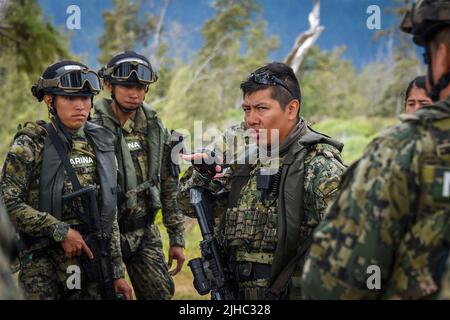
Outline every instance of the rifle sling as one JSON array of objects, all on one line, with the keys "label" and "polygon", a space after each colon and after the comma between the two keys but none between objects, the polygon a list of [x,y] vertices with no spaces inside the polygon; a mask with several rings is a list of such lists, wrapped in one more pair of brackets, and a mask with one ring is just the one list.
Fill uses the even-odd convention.
[{"label": "rifle sling", "polygon": [[[48,123],[44,126],[49,134],[49,137],[57,152],[68,176],[72,184],[73,190],[76,191],[80,190],[82,188],[80,183],[77,177],[74,169],[70,162],[67,152],[58,136],[56,131],[52,124],[53,123]],[[82,203],[85,214],[88,212],[88,207],[85,200],[84,196],[80,199],[82,199]],[[90,225],[89,219],[78,214],[81,220]]]},{"label": "rifle sling", "polygon": [[297,253],[276,278],[272,285],[267,291],[267,298],[271,300],[276,300],[280,299],[282,293],[289,282],[294,272],[297,265],[300,260],[306,253],[312,243],[313,239],[312,233],[306,240],[303,244],[298,250]]}]

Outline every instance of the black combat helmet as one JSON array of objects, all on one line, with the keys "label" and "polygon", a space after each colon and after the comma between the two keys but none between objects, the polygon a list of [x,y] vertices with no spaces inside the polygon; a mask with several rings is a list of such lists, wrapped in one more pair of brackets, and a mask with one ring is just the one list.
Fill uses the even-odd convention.
[{"label": "black combat helmet", "polygon": [[413,4],[411,9],[405,15],[400,27],[402,31],[413,35],[413,40],[416,44],[425,48],[425,62],[428,66],[428,79],[432,88],[428,94],[433,101],[438,101],[442,90],[450,84],[450,72],[444,75],[436,82],[434,82],[431,61],[430,42],[439,31],[447,27],[450,27],[450,0],[419,0]]},{"label": "black combat helmet", "polygon": [[147,85],[156,82],[158,78],[149,61],[146,57],[130,50],[128,51],[121,52],[113,56],[106,66],[100,69],[99,72],[100,77],[113,85],[117,84],[122,85]]},{"label": "black combat helmet", "polygon": [[402,22],[400,27],[402,31],[413,35],[413,41],[420,46],[425,46],[440,29],[450,26],[450,0],[419,0],[413,4],[412,9],[407,12]]},{"label": "black combat helmet", "polygon": [[91,97],[99,93],[101,89],[101,83],[99,78],[95,71],[91,70],[85,65],[78,62],[67,60],[63,60],[49,66],[38,80],[36,84],[32,86],[31,91],[38,101],[42,101],[46,94],[54,95],[73,96],[84,96]]}]

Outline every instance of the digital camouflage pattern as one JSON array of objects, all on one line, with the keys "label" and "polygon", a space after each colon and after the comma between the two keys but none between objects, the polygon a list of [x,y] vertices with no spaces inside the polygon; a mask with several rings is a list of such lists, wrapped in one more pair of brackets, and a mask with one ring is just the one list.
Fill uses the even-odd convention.
[{"label": "digital camouflage pattern", "polygon": [[[160,232],[157,225],[153,224],[146,227],[145,231],[137,231],[132,233],[141,239],[141,249],[127,259],[126,264],[127,269],[135,294],[138,299],[153,300],[169,300],[174,296],[175,286],[172,276],[169,274],[163,251],[163,247]],[[140,236],[139,232],[143,233],[143,236]]]},{"label": "digital camouflage pattern", "polygon": [[[441,281],[443,265],[449,250],[450,230],[450,203],[449,199],[450,155],[448,147],[450,140],[450,100],[431,106],[422,108],[413,114],[401,115],[402,123],[386,130],[369,145],[361,159],[354,163],[346,173],[339,194],[326,219],[316,230],[309,257],[306,261],[301,283],[305,299],[408,299],[433,298],[437,296]],[[367,284],[369,276],[367,270],[370,265],[379,266],[381,273],[381,290],[369,290]]]},{"label": "digital camouflage pattern", "polygon": [[[202,186],[212,191],[216,195],[214,212],[216,224],[215,229],[216,237],[227,253],[230,268],[235,271],[237,278],[237,299],[265,299],[265,292],[270,282],[271,268],[278,239],[277,225],[278,209],[278,197],[271,194],[262,197],[262,191],[257,189],[256,179],[258,170],[268,165],[258,162],[252,168],[249,180],[242,190],[236,207],[227,209],[227,195],[231,187],[231,176],[237,165],[232,165],[224,171],[224,176],[212,180],[205,177],[191,167],[187,171],[181,180],[181,189],[179,195],[179,207],[187,215],[194,218],[195,214],[189,200],[189,189],[194,186]],[[313,146],[306,155],[305,160],[304,205],[305,209],[303,222],[300,227],[301,237],[301,244],[324,217],[325,209],[334,200],[340,179],[345,169],[338,150],[328,145],[317,144]],[[289,298],[300,298],[298,285],[301,266],[299,266],[293,278]],[[282,166],[283,158],[279,158],[279,165]]]},{"label": "digital camouflage pattern", "polygon": [[11,224],[5,208],[2,201],[0,199],[0,300],[7,300],[20,299],[22,298],[22,294],[16,284],[15,280],[11,274],[9,254],[13,248],[13,242],[15,238],[15,234],[14,229]]},{"label": "digital camouflage pattern", "polygon": [[[19,280],[24,292],[26,299],[60,299],[64,298],[85,299],[100,299],[100,294],[94,283],[86,283],[82,272],[81,290],[67,291],[66,280],[71,275],[66,273],[68,266],[73,265],[80,265],[80,257],[67,258],[60,244],[53,240],[59,231],[64,236],[67,232],[69,225],[77,225],[82,224],[75,211],[83,211],[80,201],[64,204],[61,221],[56,218],[49,213],[39,211],[39,185],[44,147],[45,133],[39,126],[33,123],[27,123],[24,129],[29,134],[21,134],[17,136],[11,145],[4,164],[0,188],[0,192],[8,209],[11,220],[19,232],[36,237],[47,237],[50,241],[50,246],[44,246],[39,243],[25,249],[20,255],[21,266]],[[82,128],[72,135],[74,146],[69,154],[69,158],[82,187],[97,184],[95,154],[84,134]],[[114,219],[111,243],[111,255],[113,263],[114,278],[124,278],[124,269],[120,247],[120,235],[116,218]],[[67,174],[65,177],[63,194],[72,193],[73,189]]]},{"label": "digital camouflage pattern", "polygon": [[[138,299],[154,300],[171,299],[174,293],[174,283],[164,258],[161,239],[158,227],[154,225],[137,230],[121,234],[121,242],[123,255],[132,284]],[[138,185],[150,179],[148,172],[148,157],[151,156],[147,136],[147,120],[142,107],[137,110],[135,114],[126,121],[121,129],[120,124],[110,106],[111,100],[105,99],[96,102],[91,116],[93,121],[104,126],[103,118],[107,117],[114,124],[114,128],[105,127],[114,132],[121,132],[132,158]],[[170,159],[169,138],[168,133],[164,140],[168,143],[164,147],[161,170],[161,197],[163,223],[168,232],[170,246],[184,246],[184,218],[177,209],[176,196],[178,189],[178,179],[170,175],[168,164]],[[134,217],[138,218],[149,214],[151,210],[149,196],[147,191],[137,193],[137,203],[132,214],[124,202],[120,207],[119,219]]]},{"label": "digital camouflage pattern", "polygon": [[445,274],[444,274],[441,286],[442,286],[441,294],[440,294],[439,298],[445,300],[450,300],[450,255],[448,259],[447,258],[446,270]]}]

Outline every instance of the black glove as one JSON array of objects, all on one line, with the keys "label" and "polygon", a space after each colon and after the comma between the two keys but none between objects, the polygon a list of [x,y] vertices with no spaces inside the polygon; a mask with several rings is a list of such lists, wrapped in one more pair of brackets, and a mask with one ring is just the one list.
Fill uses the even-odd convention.
[{"label": "black glove", "polygon": [[191,162],[194,168],[203,175],[209,177],[213,177],[218,173],[216,170],[216,166],[220,164],[220,160],[216,155],[214,151],[206,149],[202,149],[199,153],[203,153],[208,155],[207,159],[201,158],[203,159],[197,159],[191,160]]}]

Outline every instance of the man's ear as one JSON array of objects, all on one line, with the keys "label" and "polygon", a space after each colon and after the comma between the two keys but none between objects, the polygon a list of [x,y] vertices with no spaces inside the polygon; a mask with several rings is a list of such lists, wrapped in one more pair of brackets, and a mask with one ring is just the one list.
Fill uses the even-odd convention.
[{"label": "man's ear", "polygon": [[300,109],[300,104],[299,100],[295,99],[290,102],[287,107],[288,117],[289,120],[296,120],[298,116]]},{"label": "man's ear", "polygon": [[52,106],[52,102],[53,98],[51,95],[44,95],[44,98],[43,99],[48,109],[50,110],[51,106]]},{"label": "man's ear", "polygon": [[112,92],[112,84],[106,81],[104,81],[104,87],[110,92]]}]

